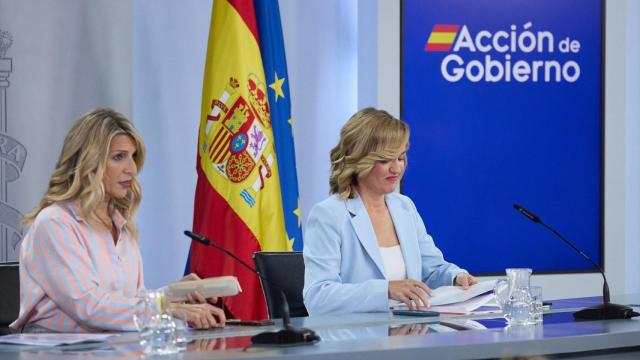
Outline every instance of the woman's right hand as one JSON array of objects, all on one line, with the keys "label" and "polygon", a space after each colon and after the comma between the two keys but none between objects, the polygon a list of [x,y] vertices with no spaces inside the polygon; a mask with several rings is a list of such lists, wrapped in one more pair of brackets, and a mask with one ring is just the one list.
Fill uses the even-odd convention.
[{"label": "woman's right hand", "polygon": [[388,292],[389,298],[391,299],[400,301],[407,305],[409,309],[413,310],[422,307],[428,307],[429,305],[427,295],[431,296],[432,294],[430,288],[425,284],[423,282],[411,279],[407,279],[403,280],[399,280],[389,281]]},{"label": "woman's right hand", "polygon": [[[201,304],[206,303],[215,304],[219,301],[217,297],[206,298],[196,291],[187,294],[187,302],[191,304]],[[179,282],[191,281],[202,280],[197,274],[193,273],[189,273],[189,274],[183,277]]]},{"label": "woman's right hand", "polygon": [[192,327],[198,329],[208,329],[214,327],[223,327],[226,320],[223,310],[207,303],[197,304],[191,304],[171,303],[170,307],[171,315],[186,322]]}]

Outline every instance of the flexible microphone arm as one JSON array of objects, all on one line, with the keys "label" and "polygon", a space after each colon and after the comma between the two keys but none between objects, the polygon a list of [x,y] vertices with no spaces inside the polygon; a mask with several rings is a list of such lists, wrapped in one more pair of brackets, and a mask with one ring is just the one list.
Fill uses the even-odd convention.
[{"label": "flexible microphone arm", "polygon": [[205,245],[210,246],[222,251],[233,258],[260,278],[274,287],[278,290],[283,300],[282,309],[283,326],[288,330],[290,326],[290,316],[289,305],[285,294],[280,285],[276,284],[265,277],[261,273],[234,254],[225,248],[218,245],[201,235],[187,230],[185,230],[184,234],[194,240]]},{"label": "flexible microphone arm", "polygon": [[541,225],[546,228],[559,238],[569,246],[575,251],[591,263],[594,268],[598,270],[601,274],[603,278],[604,282],[603,287],[603,303],[610,303],[610,292],[607,280],[604,272],[602,268],[597,264],[585,253],[578,248],[572,243],[557,231],[553,228],[545,223],[536,215],[532,213],[518,204],[513,204],[513,206],[516,210],[535,223],[539,223]]},{"label": "flexible microphone arm", "polygon": [[593,267],[597,269],[604,279],[603,290],[603,304],[581,310],[574,313],[574,318],[581,320],[625,319],[640,315],[627,306],[610,303],[610,293],[608,283],[603,269],[591,259],[591,258],[553,228],[545,223],[536,215],[518,204],[512,204],[515,209],[533,222],[541,225],[550,231],[568,245],[575,251],[591,263]]},{"label": "flexible microphone arm", "polygon": [[277,332],[263,332],[253,336],[252,339],[253,344],[272,346],[280,346],[303,345],[313,344],[319,341],[320,337],[312,330],[304,328],[296,328],[290,325],[290,314],[288,302],[282,286],[270,280],[264,276],[258,271],[230,251],[221,246],[216,244],[208,239],[204,236],[185,229],[184,234],[190,238],[204,245],[213,247],[225,253],[233,258],[260,278],[277,289],[282,298],[282,319],[284,329]]}]

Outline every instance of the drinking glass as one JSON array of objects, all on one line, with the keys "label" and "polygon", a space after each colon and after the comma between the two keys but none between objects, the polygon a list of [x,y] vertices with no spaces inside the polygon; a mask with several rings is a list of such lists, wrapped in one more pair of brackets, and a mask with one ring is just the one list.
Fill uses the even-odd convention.
[{"label": "drinking glass", "polygon": [[530,292],[532,300],[531,310],[532,320],[537,324],[542,323],[543,319],[543,309],[542,290],[542,286],[530,286]]}]

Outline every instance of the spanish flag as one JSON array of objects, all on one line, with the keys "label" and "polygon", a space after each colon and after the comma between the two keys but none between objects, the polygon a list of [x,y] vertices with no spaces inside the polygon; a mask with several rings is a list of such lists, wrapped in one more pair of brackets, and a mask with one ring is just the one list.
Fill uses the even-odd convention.
[{"label": "spanish flag", "polygon": [[[215,0],[212,12],[202,97],[197,166],[198,179],[196,188],[193,229],[234,253],[251,265],[254,251],[289,251],[301,247],[301,242],[297,184],[288,83],[281,26],[277,0]],[[203,278],[214,276],[236,275],[244,292],[225,300],[225,305],[235,318],[248,319],[260,319],[268,317],[258,277],[218,250],[193,242],[191,246],[189,264],[190,270]]]},{"label": "spanish flag", "polygon": [[458,32],[460,26],[455,24],[435,24],[424,48],[424,51],[428,52],[437,51],[450,51],[450,50]]}]

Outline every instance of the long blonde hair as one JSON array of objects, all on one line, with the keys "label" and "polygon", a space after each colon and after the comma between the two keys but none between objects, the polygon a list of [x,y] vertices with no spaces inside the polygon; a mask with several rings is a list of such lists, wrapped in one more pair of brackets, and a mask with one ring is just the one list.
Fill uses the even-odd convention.
[{"label": "long blonde hair", "polygon": [[376,162],[396,158],[405,151],[409,136],[409,129],[406,123],[394,117],[385,111],[372,108],[365,108],[354,114],[341,129],[339,143],[330,151],[331,167],[331,174],[329,179],[330,193],[339,195],[343,199],[355,197],[359,176],[366,176],[371,170]]},{"label": "long blonde hair", "polygon": [[[107,197],[103,183],[103,178],[108,157],[109,147],[113,138],[117,135],[129,135],[135,144],[136,150],[134,158],[138,171],[142,169],[145,156],[145,148],[141,137],[131,122],[122,114],[113,110],[104,108],[97,108],[81,116],[66,135],[60,156],[55,169],[50,179],[47,191],[37,206],[24,216],[23,225],[28,227],[43,209],[55,203],[60,202],[79,200],[81,214],[85,219],[93,224],[97,224],[98,219],[95,212],[99,204]],[[141,200],[141,186],[134,177],[128,196],[120,199],[113,198],[109,199],[108,210],[110,214],[116,208],[127,221],[126,228],[136,240],[137,234],[134,217]]]}]

